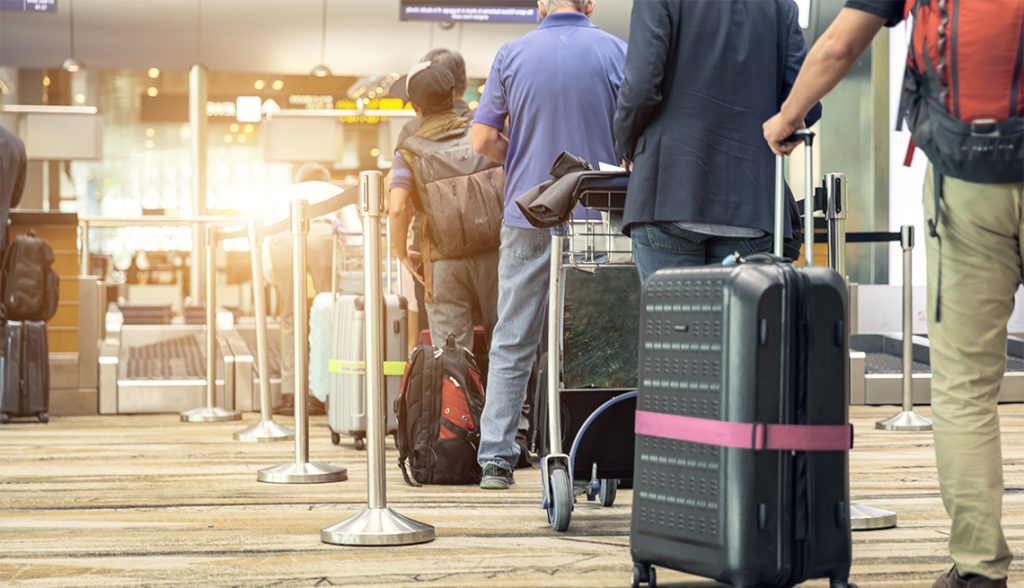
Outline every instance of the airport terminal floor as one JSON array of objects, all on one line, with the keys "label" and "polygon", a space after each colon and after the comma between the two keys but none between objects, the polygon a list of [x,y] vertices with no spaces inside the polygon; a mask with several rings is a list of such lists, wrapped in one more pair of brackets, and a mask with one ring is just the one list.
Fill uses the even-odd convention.
[{"label": "airport terminal floor", "polygon": [[[256,483],[256,470],[289,457],[288,444],[238,444],[229,439],[240,423],[182,424],[176,414],[140,416],[55,417],[49,425],[31,424],[0,428],[0,554],[0,584],[34,586],[166,585],[317,586],[425,585],[430,586],[628,586],[631,563],[629,547],[630,490],[621,490],[617,503],[608,509],[580,499],[568,533],[553,533],[539,504],[539,468],[516,471],[517,485],[510,493],[488,493],[471,486],[405,487],[396,468],[388,467],[388,503],[403,514],[437,526],[437,539],[429,544],[384,549],[341,547],[320,543],[319,529],[354,514],[365,503],[366,456],[347,443],[331,446],[323,417],[313,417],[311,453],[321,460],[349,468],[349,481],[329,484],[285,485]],[[892,412],[890,407],[854,407],[850,412],[859,437],[851,458],[851,500],[899,512],[899,525],[895,529],[855,532],[852,580],[863,586],[892,587],[927,586],[947,564],[948,522],[938,494],[930,433],[896,433],[874,430],[874,422]],[[1006,481],[1003,519],[1008,541],[1015,554],[1024,550],[1024,411],[1020,405],[1002,405]],[[659,586],[716,586],[714,582],[659,568]],[[1015,561],[1010,576],[1024,577],[1024,560]],[[393,444],[388,439],[388,464],[394,463]]]},{"label": "airport terminal floor", "polygon": [[1024,588],[1024,48],[1024,0],[207,0],[181,1],[0,0],[0,587],[122,586],[791,587]]}]

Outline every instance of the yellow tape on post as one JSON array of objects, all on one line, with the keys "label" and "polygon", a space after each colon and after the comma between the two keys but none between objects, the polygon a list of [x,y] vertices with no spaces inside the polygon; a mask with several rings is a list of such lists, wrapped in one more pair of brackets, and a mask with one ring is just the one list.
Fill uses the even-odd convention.
[{"label": "yellow tape on post", "polygon": [[[328,362],[328,371],[333,374],[352,375],[360,376],[365,374],[365,361],[359,360],[350,360],[330,359]],[[403,376],[406,365],[406,361],[383,361],[383,368],[384,376]]]}]

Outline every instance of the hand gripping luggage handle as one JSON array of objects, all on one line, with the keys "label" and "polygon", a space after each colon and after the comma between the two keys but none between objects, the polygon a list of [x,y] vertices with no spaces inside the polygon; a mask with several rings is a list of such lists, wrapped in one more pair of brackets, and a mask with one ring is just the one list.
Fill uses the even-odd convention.
[{"label": "hand gripping luggage handle", "polygon": [[[814,207],[813,189],[813,151],[812,147],[815,133],[807,129],[799,129],[784,142],[803,142],[805,146],[805,216],[804,221],[805,259],[808,266],[813,265],[813,247],[814,230],[813,217]],[[784,250],[784,218],[788,208],[786,204],[786,187],[784,169],[784,156],[776,156],[774,243],[773,254],[782,258]]]}]

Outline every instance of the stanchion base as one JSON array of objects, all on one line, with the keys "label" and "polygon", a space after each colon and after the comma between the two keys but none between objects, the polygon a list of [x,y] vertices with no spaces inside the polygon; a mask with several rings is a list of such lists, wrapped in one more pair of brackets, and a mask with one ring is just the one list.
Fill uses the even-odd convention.
[{"label": "stanchion base", "polygon": [[202,407],[180,413],[181,421],[193,423],[204,422],[217,422],[239,420],[241,419],[241,413],[236,411],[232,411],[217,407],[208,408]]},{"label": "stanchion base", "polygon": [[297,463],[292,462],[258,470],[257,480],[261,482],[287,484],[329,483],[347,480],[347,469],[345,468],[317,462]]},{"label": "stanchion base", "polygon": [[891,418],[876,422],[876,428],[879,429],[893,431],[925,431],[932,430],[933,426],[932,420],[913,411],[902,411]]},{"label": "stanchion base", "polygon": [[294,431],[290,428],[277,423],[272,420],[266,420],[255,424],[252,426],[233,434],[234,439],[243,442],[265,442],[286,440],[290,440],[294,438]]},{"label": "stanchion base", "polygon": [[367,508],[361,512],[342,522],[321,529],[321,540],[325,543],[337,545],[362,546],[387,546],[419,544],[433,541],[435,537],[435,530],[433,526],[410,519],[388,508],[379,509]]},{"label": "stanchion base", "polygon": [[852,504],[850,509],[851,523],[851,527],[853,531],[866,530],[875,530],[886,529],[896,527],[897,523],[897,513],[887,510],[877,508],[862,504]]}]

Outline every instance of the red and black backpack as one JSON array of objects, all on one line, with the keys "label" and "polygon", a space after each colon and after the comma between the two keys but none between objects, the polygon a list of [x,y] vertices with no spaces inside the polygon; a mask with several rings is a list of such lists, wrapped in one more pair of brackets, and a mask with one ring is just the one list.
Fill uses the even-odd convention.
[{"label": "red and black backpack", "polygon": [[456,346],[454,335],[449,337],[443,348],[420,344],[412,351],[403,377],[396,409],[398,421],[397,443],[399,451],[399,465],[406,483],[412,486],[427,484],[470,484],[480,482],[481,470],[477,462],[477,451],[480,435],[480,422],[485,396],[478,367],[470,350]]},{"label": "red and black backpack", "polygon": [[1024,52],[1024,0],[906,0],[905,17],[914,16],[899,112],[899,129],[906,118],[912,133],[913,142],[925,152],[937,174],[977,183],[1008,183],[1024,181],[1024,83],[1022,79]]}]

